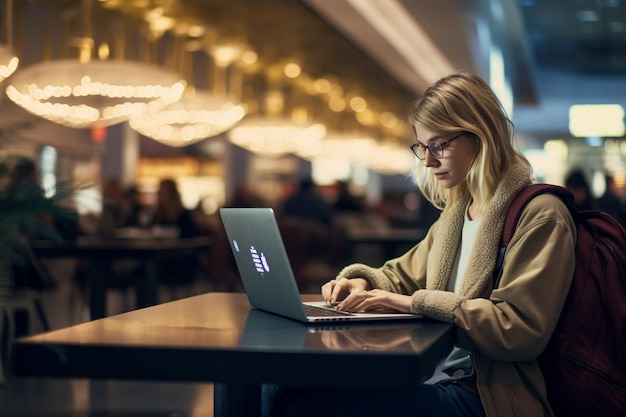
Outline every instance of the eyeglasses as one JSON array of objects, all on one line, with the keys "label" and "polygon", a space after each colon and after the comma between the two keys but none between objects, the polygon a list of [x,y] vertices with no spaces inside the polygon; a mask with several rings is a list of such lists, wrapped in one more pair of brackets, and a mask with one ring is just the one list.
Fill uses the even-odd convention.
[{"label": "eyeglasses", "polygon": [[434,141],[430,142],[426,147],[420,143],[411,144],[410,148],[414,154],[418,159],[423,160],[426,158],[426,150],[428,150],[435,159],[439,159],[443,158],[444,154],[444,150],[448,145],[451,142],[467,134],[469,132],[463,132],[458,135],[453,137],[445,142],[440,142]]}]

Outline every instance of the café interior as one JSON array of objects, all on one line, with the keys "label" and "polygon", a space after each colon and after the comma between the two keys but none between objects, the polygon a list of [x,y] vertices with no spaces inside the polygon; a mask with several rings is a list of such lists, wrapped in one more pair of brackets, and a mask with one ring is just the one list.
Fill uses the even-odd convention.
[{"label": "caf\u00e9 interior", "polygon": [[[311,180],[319,196],[332,208],[344,188],[360,210],[336,215],[322,236],[299,226],[281,229],[288,253],[298,268],[302,292],[314,292],[346,263],[366,261],[378,263],[411,247],[433,220],[433,209],[422,199],[411,174],[417,160],[410,151],[411,133],[406,118],[412,102],[435,80],[458,69],[476,72],[488,80],[515,124],[517,146],[532,163],[537,180],[562,185],[571,170],[582,170],[595,199],[607,192],[606,173],[615,178],[615,194],[626,203],[626,149],[624,117],[626,102],[626,6],[622,0],[587,0],[569,3],[551,0],[331,0],[0,0],[2,22],[0,26],[0,160],[22,157],[35,162],[38,184],[48,197],[67,189],[72,190],[60,203],[76,214],[75,238],[97,238],[139,242],[177,237],[180,230],[151,223],[163,180],[174,180],[183,207],[192,214],[200,236],[209,238],[212,246],[199,254],[194,279],[158,287],[156,304],[212,291],[243,292],[218,215],[219,207],[272,207],[280,217],[283,205],[304,180]],[[0,414],[4,416],[213,416],[212,384],[170,382],[62,380],[14,376],[6,352],[15,336],[4,331],[1,345],[4,384],[0,388]],[[49,328],[34,326],[28,333],[62,328],[89,320],[89,299],[75,281],[82,259],[67,256],[40,259],[54,285],[37,293]],[[108,200],[107,183],[135,192],[136,204],[145,211],[136,224],[101,231],[98,225]],[[107,289],[106,316],[140,308],[127,287]],[[397,241],[368,239],[362,236],[398,234]],[[11,271],[3,266],[2,283],[11,282]],[[2,286],[0,306],[12,293]]]}]

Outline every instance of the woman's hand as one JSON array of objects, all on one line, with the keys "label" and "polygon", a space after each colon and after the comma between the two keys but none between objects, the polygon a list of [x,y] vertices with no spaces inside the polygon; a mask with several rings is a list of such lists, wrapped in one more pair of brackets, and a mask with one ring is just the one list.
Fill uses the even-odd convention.
[{"label": "woman's hand", "polygon": [[332,280],[322,286],[322,295],[327,305],[336,305],[337,310],[353,312],[362,311],[393,311],[409,313],[411,304],[411,296],[399,294],[377,289],[367,291],[368,285],[366,280],[359,278],[350,279]]},{"label": "woman's hand", "polygon": [[362,292],[368,289],[368,284],[366,280],[361,278],[355,278],[351,279],[344,279],[336,280],[334,279],[323,285],[321,288],[322,297],[328,306],[336,305],[340,301],[347,297],[349,295],[355,292]]}]

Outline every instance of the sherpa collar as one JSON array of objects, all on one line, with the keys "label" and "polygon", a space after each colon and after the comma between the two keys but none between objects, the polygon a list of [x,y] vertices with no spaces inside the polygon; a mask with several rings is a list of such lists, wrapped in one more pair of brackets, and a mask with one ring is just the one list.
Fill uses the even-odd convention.
[{"label": "sherpa collar", "polygon": [[[468,298],[477,298],[482,292],[485,285],[490,284],[497,257],[501,235],[506,215],[513,198],[521,189],[530,184],[530,170],[525,164],[517,163],[502,178],[482,219],[477,234],[468,262],[460,290],[460,294]],[[467,200],[457,206],[450,212],[440,218],[438,228],[442,234],[441,238],[435,237],[429,256],[427,271],[427,289],[438,290],[445,290],[450,275],[461,236],[465,213],[469,200],[469,195]]]}]

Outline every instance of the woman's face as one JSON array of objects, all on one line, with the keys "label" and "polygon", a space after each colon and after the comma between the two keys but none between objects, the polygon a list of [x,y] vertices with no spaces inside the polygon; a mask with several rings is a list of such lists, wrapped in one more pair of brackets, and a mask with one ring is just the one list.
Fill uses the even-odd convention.
[{"label": "woman's face", "polygon": [[452,188],[460,184],[466,180],[467,174],[476,153],[476,146],[474,138],[468,133],[449,143],[445,144],[448,140],[457,136],[460,132],[456,132],[444,134],[437,134],[416,126],[415,129],[417,142],[424,146],[428,146],[429,142],[438,142],[444,144],[443,158],[439,159],[434,158],[431,152],[426,151],[426,155],[424,160],[425,166],[431,169],[432,173],[443,188]]}]

